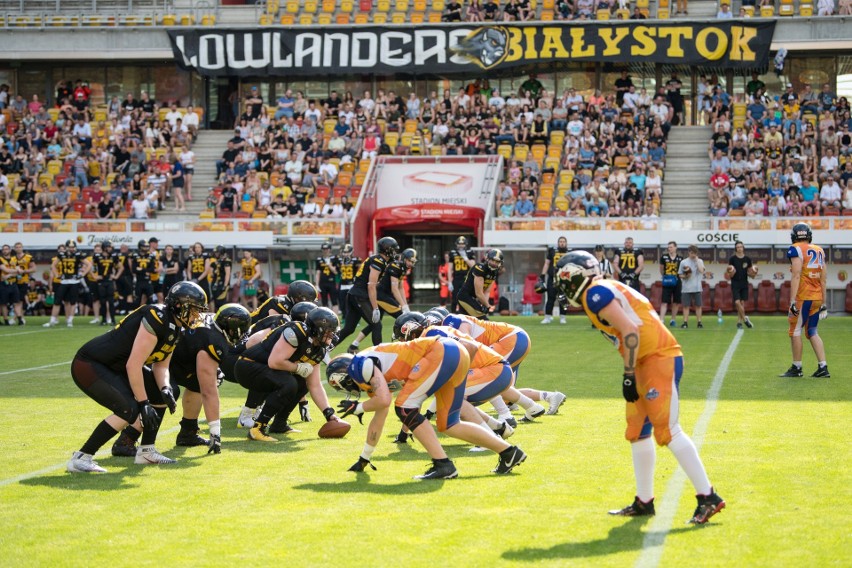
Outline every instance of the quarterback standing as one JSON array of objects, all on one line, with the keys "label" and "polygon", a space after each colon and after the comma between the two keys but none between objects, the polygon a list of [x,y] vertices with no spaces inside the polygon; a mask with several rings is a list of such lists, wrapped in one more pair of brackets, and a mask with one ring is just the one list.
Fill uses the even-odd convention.
[{"label": "quarterback standing", "polygon": [[[547,294],[547,298],[545,308],[545,316],[541,323],[546,324],[551,323],[557,294],[554,282],[554,274],[556,265],[561,258],[569,251],[566,237],[559,237],[556,248],[548,247],[547,255],[539,279],[539,283],[545,285]],[[566,324],[566,313],[560,305],[560,324]]]}]

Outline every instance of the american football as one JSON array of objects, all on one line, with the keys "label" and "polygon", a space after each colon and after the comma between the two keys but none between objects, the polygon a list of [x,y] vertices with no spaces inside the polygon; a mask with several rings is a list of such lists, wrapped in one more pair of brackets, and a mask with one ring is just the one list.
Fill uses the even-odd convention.
[{"label": "american football", "polygon": [[687,278],[691,275],[692,271],[692,269],[688,266],[683,266],[682,270],[684,277],[688,277]]},{"label": "american football", "polygon": [[339,419],[333,419],[323,424],[318,433],[319,438],[344,438],[351,428],[351,425],[346,421]]}]

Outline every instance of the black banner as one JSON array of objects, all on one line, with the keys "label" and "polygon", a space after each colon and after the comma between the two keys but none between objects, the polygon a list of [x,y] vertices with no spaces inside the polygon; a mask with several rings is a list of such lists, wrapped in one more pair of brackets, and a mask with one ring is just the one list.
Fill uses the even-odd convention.
[{"label": "black banner", "polygon": [[470,73],[479,70],[500,70],[522,65],[561,62],[615,62],[636,61],[746,69],[767,66],[775,21],[756,22],[727,20],[698,23],[674,23],[618,22],[483,26],[361,26],[357,28],[265,28],[253,30],[213,29],[168,30],[176,61],[180,67],[211,76],[362,74],[435,74]]}]

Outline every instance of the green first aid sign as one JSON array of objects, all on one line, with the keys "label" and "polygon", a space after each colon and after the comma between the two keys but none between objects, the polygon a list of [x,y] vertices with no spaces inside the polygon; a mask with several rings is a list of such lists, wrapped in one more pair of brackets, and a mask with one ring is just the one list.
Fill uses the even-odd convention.
[{"label": "green first aid sign", "polygon": [[283,283],[289,283],[295,280],[303,279],[312,282],[313,280],[309,267],[310,261],[304,260],[298,260],[294,261],[286,260],[281,260],[279,263],[280,281]]}]

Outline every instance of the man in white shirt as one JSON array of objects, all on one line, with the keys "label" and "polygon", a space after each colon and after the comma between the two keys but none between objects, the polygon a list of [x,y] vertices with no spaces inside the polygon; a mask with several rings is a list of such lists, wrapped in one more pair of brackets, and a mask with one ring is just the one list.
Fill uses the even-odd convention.
[{"label": "man in white shirt", "polygon": [[90,124],[84,121],[82,116],[74,126],[72,133],[84,147],[89,148],[91,147],[91,143],[92,133]]},{"label": "man in white shirt", "polygon": [[517,109],[520,105],[520,100],[515,94],[511,94],[510,97],[505,100],[506,107],[511,110],[512,109]]},{"label": "man in white shirt", "polygon": [[372,99],[370,91],[364,91],[364,97],[358,103],[360,107],[364,110],[365,114],[371,115],[375,107],[375,101]]},{"label": "man in white shirt", "polygon": [[296,157],[291,157],[291,159],[286,162],[284,168],[288,178],[295,184],[300,183],[302,177],[303,165],[301,161]]},{"label": "man in white shirt", "polygon": [[488,102],[489,106],[495,106],[498,110],[502,110],[506,105],[506,100],[500,94],[499,89],[494,89],[493,93]]},{"label": "man in white shirt", "polygon": [[191,105],[187,107],[187,112],[183,119],[183,123],[187,128],[192,136],[195,137],[197,132],[199,128],[199,116],[194,111],[194,109]]},{"label": "man in white shirt", "polygon": [[823,207],[829,207],[840,208],[842,197],[842,191],[835,178],[831,176],[827,176],[823,185],[820,191],[820,199]]},{"label": "man in white shirt", "polygon": [[166,115],[166,120],[169,124],[173,130],[178,119],[183,119],[183,114],[177,110],[177,106],[176,103],[172,103],[169,111]]},{"label": "man in white shirt", "polygon": [[638,105],[639,95],[636,91],[635,86],[631,84],[628,89],[628,92],[625,93],[623,99],[623,104],[622,108],[629,111],[634,112],[638,109]]},{"label": "man in white shirt", "polygon": [[567,127],[568,134],[579,138],[583,131],[584,125],[583,121],[579,119],[578,115],[575,113],[571,115],[571,120],[568,122]]},{"label": "man in white shirt", "polygon": [[323,161],[319,167],[319,175],[322,183],[330,185],[333,185],[337,177],[339,172],[337,166],[331,162],[327,162]]},{"label": "man in white shirt", "polygon": [[136,198],[131,203],[131,210],[132,218],[137,219],[147,219],[148,215],[149,205],[143,193],[139,192]]},{"label": "man in white shirt", "polygon": [[838,169],[839,165],[838,158],[834,156],[834,152],[832,148],[828,148],[825,150],[825,154],[820,161],[820,168],[822,172],[831,174]]}]

